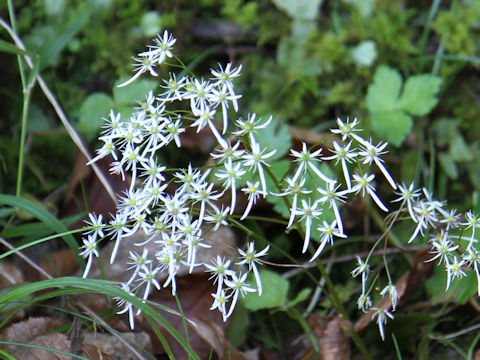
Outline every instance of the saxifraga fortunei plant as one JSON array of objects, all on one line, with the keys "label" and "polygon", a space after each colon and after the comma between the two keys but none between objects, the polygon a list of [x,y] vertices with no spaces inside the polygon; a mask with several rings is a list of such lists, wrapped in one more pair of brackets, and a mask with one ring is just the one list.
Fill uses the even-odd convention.
[{"label": "saxifraga fortunei plant", "polygon": [[[268,169],[276,149],[263,147],[256,137],[258,131],[272,125],[272,118],[265,120],[253,114],[230,122],[230,116],[238,111],[240,95],[235,92],[234,81],[241,74],[242,66],[235,67],[230,63],[211,70],[211,78],[204,80],[190,75],[179,78],[173,73],[162,81],[160,94],[149,93],[144,103],[126,120],[111,110],[99,138],[103,143],[91,163],[107,156],[112,156],[111,173],[121,175],[124,180],[127,171],[131,176],[130,187],[120,197],[117,212],[106,222],[101,215],[89,214],[81,255],[88,260],[82,277],[87,277],[94,257],[99,257],[99,241],[110,238],[116,242],[109,262],[114,263],[121,241],[141,229],[156,246],[154,254],[142,247],[145,242],[130,251],[130,262],[124,266],[131,272],[130,279],[121,285],[126,292],[146,300],[152,290],[170,286],[172,293],[176,293],[176,275],[181,267],[194,268],[199,267],[210,274],[216,284],[211,310],[220,310],[224,320],[231,316],[240,296],[252,291],[262,295],[262,283],[257,266],[261,265],[269,246],[257,251],[254,242],[248,242],[245,249],[238,248],[239,257],[236,263],[218,256],[209,263],[197,262],[196,255],[200,247],[211,247],[202,241],[204,233],[246,218],[259,198],[282,197],[289,208],[290,214],[286,228],[296,228],[303,237],[302,253],[310,249],[312,262],[317,259],[328,244],[332,245],[336,238],[347,238],[339,206],[356,196],[372,199],[378,208],[399,218],[411,219],[416,225],[408,243],[430,234],[431,259],[444,266],[447,274],[446,290],[455,279],[465,276],[467,269],[472,268],[476,274],[480,296],[480,254],[476,247],[475,230],[480,227],[480,219],[472,212],[457,214],[456,210],[447,210],[444,202],[437,201],[427,189],[416,189],[413,185],[397,184],[384,165],[381,156],[386,153],[387,142],[376,144],[363,138],[356,117],[353,121],[337,119],[338,128],[330,130],[336,136],[330,156],[322,156],[321,149],[312,151],[303,142],[301,151],[290,150],[291,165],[289,173],[281,179],[272,179],[278,189],[269,189],[267,178],[273,175]],[[217,166],[206,169],[196,169],[191,166],[176,172],[167,180],[168,168],[157,161],[156,153],[171,143],[181,149],[181,135],[188,126],[198,130],[209,128],[218,143],[211,155]],[[360,311],[373,311],[382,339],[384,339],[384,325],[396,309],[399,295],[385,261],[386,280],[380,292],[381,297],[390,297],[391,305],[388,309],[372,307],[371,293],[377,288],[370,279],[370,259],[375,248],[386,236],[382,236],[374,245],[366,259],[357,258],[358,265],[351,273],[353,277],[361,276],[362,290],[357,302]],[[146,72],[157,78],[156,67],[172,57],[184,68],[183,64],[172,52],[176,39],[166,31],[154,39],[154,43],[134,58],[135,75],[119,86],[127,86]],[[399,197],[400,209],[391,212],[377,194],[374,180],[377,169]],[[333,161],[342,168],[343,179],[334,179],[322,170],[322,161]],[[240,189],[248,199],[240,219],[235,214],[237,193]],[[129,313],[130,327],[134,327],[134,307],[129,303],[119,299],[120,313]],[[226,192],[232,193],[229,206],[217,206],[216,201]],[[165,192],[169,180],[178,185],[174,194]],[[250,272],[255,277],[256,288],[246,282]],[[315,247],[311,242],[312,231],[317,232]],[[162,284],[157,280],[162,272],[166,281]],[[187,102],[190,110],[186,112],[182,102]]]}]

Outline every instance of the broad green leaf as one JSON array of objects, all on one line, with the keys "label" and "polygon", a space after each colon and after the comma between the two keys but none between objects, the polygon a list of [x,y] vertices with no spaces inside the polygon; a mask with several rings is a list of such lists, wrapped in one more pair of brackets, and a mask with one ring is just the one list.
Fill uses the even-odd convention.
[{"label": "broad green leaf", "polygon": [[435,267],[434,274],[426,281],[426,289],[432,302],[442,302],[448,299],[454,298],[460,304],[465,304],[469,298],[476,295],[477,291],[477,280],[473,270],[466,270],[467,275],[460,279],[452,279],[448,291],[446,291],[447,275],[444,267]]},{"label": "broad green leaf", "polygon": [[310,295],[312,291],[312,289],[310,288],[304,288],[297,294],[295,298],[289,301],[288,306],[288,307],[292,307],[302,302],[307,299]]},{"label": "broad green leaf", "polygon": [[138,79],[132,83],[126,86],[120,88],[116,85],[119,85],[129,79],[125,77],[123,77],[116,81],[113,90],[113,98],[116,106],[128,105],[132,105],[138,102],[144,102],[147,94],[155,89],[157,85],[157,81],[148,79]]},{"label": "broad green leaf", "polygon": [[410,116],[402,112],[385,111],[385,112],[372,113],[372,130],[381,138],[397,146],[401,145],[412,128],[413,122]]},{"label": "broad green leaf", "polygon": [[376,59],[378,54],[376,44],[373,40],[365,40],[355,47],[351,49],[351,55],[353,59],[357,66],[363,67],[367,67],[372,65]]},{"label": "broad green leaf", "polygon": [[[253,293],[248,293],[243,299],[243,303],[247,309],[254,311],[262,309],[278,308],[286,304],[289,285],[288,280],[270,270],[263,269],[259,271],[262,282],[263,290],[262,296],[259,296],[257,292]],[[249,284],[256,287],[254,278],[249,278]]]},{"label": "broad green leaf", "polygon": [[449,146],[449,152],[452,158],[456,161],[465,162],[473,160],[473,155],[471,151],[463,137],[458,132],[455,136],[451,136]]},{"label": "broad green leaf", "polygon": [[291,18],[299,18],[309,20],[314,20],[317,16],[320,9],[320,5],[323,0],[272,0],[275,5],[281,10],[288,14]]},{"label": "broad green leaf", "polygon": [[368,88],[366,100],[366,104],[368,109],[371,113],[391,111],[397,110],[398,100],[402,84],[402,78],[397,70],[384,66],[380,66],[376,71],[374,77],[374,81]]},{"label": "broad green leaf", "polygon": [[41,108],[34,103],[30,103],[30,109],[28,115],[28,121],[27,125],[28,131],[39,131],[46,130],[50,129],[50,124],[47,117]]},{"label": "broad green leaf", "polygon": [[458,177],[458,172],[456,164],[454,160],[450,155],[450,154],[442,152],[438,154],[438,159],[440,164],[442,168],[450,179],[457,179]]},{"label": "broad green leaf", "polygon": [[282,158],[286,154],[287,154],[291,147],[291,136],[288,127],[285,123],[275,123],[273,120],[268,127],[258,130],[255,134],[255,138],[258,143],[260,143],[262,149],[266,147],[267,151],[276,150],[275,154],[268,160],[273,162],[273,160]]},{"label": "broad green leaf", "polygon": [[150,36],[155,35],[155,34],[160,32],[162,24],[162,20],[157,11],[147,11],[142,17],[140,27],[143,35],[146,36]]},{"label": "broad green leaf", "polygon": [[110,96],[103,93],[95,93],[88,96],[80,107],[79,114],[78,130],[85,136],[87,140],[91,140],[95,137],[104,121],[103,119],[109,111],[113,107],[114,103]]},{"label": "broad green leaf", "polygon": [[248,312],[241,302],[236,307],[234,312],[232,316],[232,320],[227,329],[226,335],[228,340],[235,346],[239,346],[244,343],[247,337],[248,333],[248,328],[250,321],[250,317]]},{"label": "broad green leaf", "polygon": [[406,81],[400,101],[399,105],[401,109],[413,115],[423,116],[430,112],[438,102],[436,95],[439,91],[442,80],[440,77],[428,74],[423,74],[410,77]]}]

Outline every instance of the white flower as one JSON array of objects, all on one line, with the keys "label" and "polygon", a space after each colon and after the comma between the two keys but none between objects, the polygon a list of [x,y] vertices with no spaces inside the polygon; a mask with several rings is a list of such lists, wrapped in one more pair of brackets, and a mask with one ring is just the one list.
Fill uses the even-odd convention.
[{"label": "white flower", "polygon": [[406,184],[398,185],[399,191],[394,193],[400,196],[396,199],[391,202],[397,202],[402,201],[402,204],[406,203],[411,219],[417,222],[416,216],[412,206],[415,204],[415,199],[420,196],[420,190],[414,190],[414,182],[412,182],[407,189]]},{"label": "white flower", "polygon": [[363,262],[363,261],[358,255],[357,257],[357,266],[351,273],[353,277],[356,277],[361,274],[362,276],[362,285],[365,283],[368,276],[369,271],[370,271],[368,262]]},{"label": "white flower", "polygon": [[424,230],[428,229],[429,226],[434,227],[436,222],[438,222],[438,218],[436,216],[435,205],[430,202],[424,201],[419,201],[413,208],[415,215],[415,219],[418,223],[418,224],[414,232],[408,242],[409,243],[413,241],[419,233],[423,236],[424,234]]},{"label": "white flower", "polygon": [[302,142],[302,151],[300,152],[296,151],[292,149],[290,151],[291,155],[296,158],[294,161],[300,163],[299,167],[297,169],[293,178],[293,182],[297,182],[296,181],[303,172],[304,175],[307,169],[310,169],[318,176],[324,181],[328,183],[334,183],[335,181],[322,173],[315,164],[321,160],[317,158],[321,153],[322,149],[321,148],[312,153],[308,150],[305,142]]},{"label": "white flower", "polygon": [[469,266],[473,266],[477,279],[477,293],[480,297],[480,265],[479,267],[480,261],[480,252],[476,249],[472,247],[471,248],[467,248],[467,252],[463,256],[463,260],[467,262]]},{"label": "white flower", "polygon": [[385,340],[384,330],[384,326],[387,322],[387,318],[394,319],[394,315],[385,309],[381,308],[371,308],[377,311],[373,314],[372,320],[376,318],[377,318],[377,322],[382,340]]},{"label": "white flower", "polygon": [[153,269],[150,263],[148,267],[142,267],[138,274],[140,278],[139,280],[143,286],[144,283],[146,285],[143,300],[146,300],[150,292],[152,284],[158,290],[160,290],[160,285],[156,279],[156,275],[159,270],[158,266],[154,268]]},{"label": "white flower", "polygon": [[260,118],[256,121],[256,114],[254,113],[249,115],[248,113],[247,120],[243,120],[242,118],[238,119],[235,124],[240,129],[232,133],[240,138],[245,135],[249,135],[251,143],[255,143],[255,140],[253,134],[257,130],[266,128],[269,125],[273,118],[271,115],[268,120],[261,124],[262,119]]},{"label": "white flower", "polygon": [[465,264],[465,260],[460,260],[459,262],[456,256],[453,259],[453,263],[446,264],[447,276],[447,280],[446,291],[448,290],[452,280],[458,277],[459,278],[466,276],[466,274],[462,269],[462,268]]},{"label": "white flower", "polygon": [[218,229],[221,225],[225,226],[229,225],[226,219],[230,211],[230,209],[228,206],[224,209],[222,204],[222,208],[220,209],[212,203],[210,205],[213,210],[208,213],[208,215],[204,216],[204,220],[207,222],[215,224],[213,228],[210,230],[214,231],[218,230]]},{"label": "white flower", "polygon": [[148,249],[144,248],[141,256],[137,253],[133,251],[129,251],[129,257],[131,261],[126,263],[132,266],[127,268],[128,270],[132,269],[134,270],[132,275],[128,281],[127,280],[127,284],[129,284],[133,281],[134,281],[136,277],[140,270],[144,270],[147,269],[146,266],[152,263],[152,259],[148,259]]},{"label": "white flower", "polygon": [[141,53],[138,55],[145,57],[145,56],[154,58],[156,64],[160,64],[164,62],[167,57],[171,58],[173,55],[171,51],[176,40],[166,29],[161,37],[159,34],[154,40],[155,45],[148,45],[149,50]]},{"label": "white flower", "polygon": [[200,202],[200,208],[199,215],[198,219],[201,224],[205,213],[205,208],[206,204],[211,204],[213,200],[219,199],[222,195],[222,193],[217,193],[213,190],[214,184],[212,183],[204,183],[200,184],[196,183],[193,183],[194,192],[190,194],[191,199],[195,200],[196,202]]},{"label": "white flower", "polygon": [[226,319],[231,315],[236,305],[239,295],[243,297],[249,292],[255,292],[256,290],[248,285],[246,281],[248,273],[241,274],[231,273],[231,279],[225,279],[225,285],[232,290],[231,297],[232,295],[232,300],[229,311],[226,315]]},{"label": "white flower", "polygon": [[159,76],[154,67],[157,65],[156,59],[154,54],[147,54],[138,58],[133,58],[135,62],[133,65],[135,73],[130,79],[116,86],[118,87],[122,87],[126,86],[130,84],[134,81],[141,75],[147,71],[154,77]]},{"label": "white flower", "polygon": [[225,189],[231,188],[231,199],[230,214],[233,214],[235,208],[236,200],[236,181],[242,177],[246,172],[242,167],[242,164],[239,162],[235,164],[229,159],[225,164],[225,170],[220,170],[215,173],[215,176],[224,181],[222,185]]},{"label": "white flower", "polygon": [[204,265],[207,269],[207,271],[212,273],[210,279],[214,278],[214,283],[217,283],[217,294],[221,294],[225,277],[234,275],[234,272],[229,268],[231,261],[229,260],[225,261],[225,259],[217,255],[216,259],[212,264],[204,263]]},{"label": "white flower", "polygon": [[431,253],[436,255],[427,261],[433,261],[439,258],[439,264],[444,263],[447,267],[450,263],[449,256],[457,249],[459,248],[459,245],[455,245],[450,239],[448,233],[443,230],[441,230],[439,234],[435,235],[430,241],[433,247]]},{"label": "white flower", "polygon": [[267,195],[267,188],[265,176],[263,166],[271,166],[265,161],[269,158],[273,156],[276,152],[276,150],[273,150],[265,154],[266,149],[261,149],[259,143],[253,141],[251,145],[251,152],[246,152],[242,157],[244,161],[243,163],[245,167],[248,167],[258,172],[260,180],[262,186],[263,196]]},{"label": "white flower", "polygon": [[105,226],[106,225],[102,222],[103,217],[101,213],[98,217],[93,213],[89,213],[89,217],[90,221],[85,221],[85,223],[91,228],[84,232],[85,235],[90,235],[95,239],[104,237],[104,233],[103,230]]},{"label": "white flower", "polygon": [[166,126],[166,130],[167,132],[164,138],[164,143],[166,144],[170,143],[172,139],[174,140],[177,147],[179,148],[181,147],[180,134],[184,132],[186,130],[185,129],[181,127],[182,123],[179,116],[179,118],[174,122],[170,120],[169,120]]},{"label": "white flower", "polygon": [[392,305],[392,310],[394,311],[396,310],[397,302],[399,298],[399,295],[396,286],[392,284],[388,284],[380,293],[382,297],[386,297],[384,296],[388,293],[389,294]]},{"label": "white flower", "polygon": [[86,266],[82,277],[86,278],[89,272],[91,267],[92,261],[94,254],[97,258],[99,256],[98,247],[95,236],[89,235],[88,235],[87,239],[83,239],[83,241],[84,245],[80,248],[84,250],[78,254],[84,258],[88,258]]},{"label": "white flower", "polygon": [[312,192],[311,190],[305,189],[302,187],[305,185],[306,179],[302,177],[298,184],[291,178],[288,177],[284,179],[287,182],[288,186],[283,192],[278,194],[272,192],[272,195],[277,196],[284,196],[293,194],[291,206],[290,211],[290,216],[288,224],[287,229],[292,226],[296,215],[295,211],[297,207],[298,198],[299,194],[308,194]]},{"label": "white flower", "polygon": [[211,106],[216,108],[220,105],[222,110],[223,120],[223,128],[222,135],[226,132],[228,125],[228,110],[229,102],[233,103],[235,111],[238,111],[238,107],[237,100],[242,96],[238,95],[232,95],[229,93],[226,85],[222,85],[218,90],[215,86],[207,96]]},{"label": "white flower", "polygon": [[471,248],[475,238],[475,234],[476,228],[480,228],[480,220],[470,209],[465,215],[465,216],[466,221],[460,225],[466,226],[466,229],[472,228],[472,233],[470,239],[470,241],[468,246],[469,250]]},{"label": "white flower", "polygon": [[367,142],[361,137],[354,133],[363,130],[354,128],[359,124],[359,121],[356,117],[351,124],[349,118],[346,119],[348,120],[344,123],[341,118],[338,117],[337,120],[338,129],[331,129],[331,132],[335,134],[339,134],[342,136],[342,140],[344,141],[351,137],[364,146]]},{"label": "white flower", "polygon": [[343,225],[342,220],[339,209],[337,205],[337,201],[345,203],[346,194],[350,192],[347,190],[337,191],[340,185],[336,185],[336,182],[332,183],[327,183],[327,189],[323,189],[318,186],[317,191],[323,196],[319,198],[320,203],[323,204],[329,201],[329,208],[332,208],[334,212],[339,232],[343,234]]},{"label": "white flower", "polygon": [[311,200],[312,199],[308,199],[308,201],[302,200],[301,205],[302,203],[302,208],[300,209],[297,208],[295,211],[295,215],[302,215],[301,220],[305,220],[305,230],[306,228],[304,242],[302,253],[305,253],[308,247],[310,240],[311,228],[313,219],[317,219],[322,214],[322,210],[317,208],[320,202],[317,200],[314,201],[312,205]]},{"label": "white flower", "polygon": [[365,312],[372,306],[372,302],[370,297],[367,295],[363,293],[359,296],[359,297],[357,301],[357,308],[362,311]]},{"label": "white flower", "polygon": [[348,167],[347,163],[351,163],[355,161],[355,158],[358,154],[350,149],[352,142],[351,140],[346,146],[341,146],[335,141],[333,142],[334,148],[329,150],[334,153],[334,155],[321,158],[324,160],[336,160],[336,165],[340,160],[344,176],[347,186],[350,191],[351,185],[350,176],[348,171]]},{"label": "white flower", "polygon": [[382,144],[381,142],[375,146],[370,142],[366,142],[362,151],[359,152],[358,155],[363,156],[363,164],[371,164],[373,161],[381,171],[384,176],[392,187],[393,189],[397,189],[397,185],[388,171],[383,164],[384,160],[379,157],[379,156],[388,152],[384,150],[388,143],[386,142]]},{"label": "white flower", "polygon": [[380,209],[388,213],[388,209],[382,202],[375,192],[375,187],[371,183],[376,175],[370,174],[365,173],[363,176],[356,174],[353,175],[354,182],[357,184],[352,187],[351,191],[357,193],[357,194],[361,192],[363,197],[368,193]]},{"label": "white flower", "polygon": [[269,244],[261,251],[257,253],[255,250],[253,242],[249,242],[247,247],[247,251],[243,251],[242,249],[238,249],[239,252],[243,259],[236,264],[241,265],[247,264],[249,267],[249,271],[253,270],[256,281],[257,287],[258,295],[261,296],[263,291],[261,279],[257,268],[256,263],[260,264],[259,258],[266,255],[269,249]]},{"label": "white flower", "polygon": [[[133,331],[134,327],[134,320],[133,305],[129,302],[119,297],[114,297],[114,298],[117,302],[117,306],[121,307],[125,307],[123,309],[118,311],[117,314],[123,314],[127,312],[128,312],[129,322],[130,326]],[[122,290],[123,290],[128,294],[132,296],[136,296],[131,291],[129,285],[125,283],[122,283],[121,286]]]},{"label": "white flower", "polygon": [[224,144],[220,144],[220,148],[216,147],[214,152],[209,155],[214,159],[218,160],[219,163],[236,160],[241,158],[245,152],[243,149],[238,149],[240,145],[240,141],[237,142],[232,146],[229,140]]},{"label": "white flower", "polygon": [[[228,88],[230,95],[235,96],[234,88],[232,80],[237,77],[239,77],[242,69],[242,65],[232,69],[232,63],[228,63],[224,70],[221,64],[219,64],[220,71],[212,69],[211,70],[212,75],[215,76],[210,80],[213,80],[215,86],[221,86],[225,85]],[[238,104],[236,104],[236,100],[234,100],[234,105],[236,112],[237,110]]]},{"label": "white flower", "polygon": [[188,78],[184,77],[177,81],[175,74],[170,73],[170,77],[169,80],[162,80],[166,84],[160,86],[166,90],[161,95],[157,97],[158,100],[163,101],[167,101],[182,100],[182,93],[181,91],[184,87]]},{"label": "white flower", "polygon": [[210,294],[214,297],[214,301],[210,309],[210,310],[219,309],[223,317],[223,321],[226,321],[228,317],[227,314],[226,308],[226,304],[230,296],[226,296],[224,289],[219,292]]},{"label": "white flower", "polygon": [[313,256],[310,260],[310,263],[317,258],[323,250],[327,243],[333,244],[334,240],[334,236],[344,238],[348,237],[337,229],[337,222],[335,219],[330,225],[327,221],[323,221],[323,225],[316,227],[322,234],[320,241],[320,245]]},{"label": "white flower", "polygon": [[247,196],[248,194],[248,203],[246,208],[240,220],[242,220],[246,218],[250,212],[252,207],[256,202],[261,195],[264,195],[263,191],[259,190],[260,184],[257,180],[254,184],[249,180],[248,180],[246,185],[247,186],[241,189]]}]

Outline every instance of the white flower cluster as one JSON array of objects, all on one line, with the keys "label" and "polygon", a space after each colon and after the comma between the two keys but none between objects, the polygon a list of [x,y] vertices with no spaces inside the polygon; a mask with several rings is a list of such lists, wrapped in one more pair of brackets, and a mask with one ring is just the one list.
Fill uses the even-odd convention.
[{"label": "white flower cluster", "polygon": [[[408,241],[409,244],[420,235],[423,239],[428,233],[432,256],[429,261],[438,260],[438,265],[443,265],[447,275],[446,292],[454,279],[465,277],[467,269],[473,269],[477,278],[477,291],[480,296],[480,253],[474,245],[479,240],[475,238],[476,229],[480,227],[480,220],[471,210],[464,214],[458,214],[456,209],[445,209],[446,203],[434,199],[432,194],[425,188],[416,190],[412,182],[408,187],[404,184],[398,186],[397,198],[391,202],[401,202],[401,207],[408,214],[408,218],[417,224],[413,233]],[[358,308],[365,312],[370,309],[375,310],[374,317],[376,317],[382,339],[384,339],[384,325],[387,321],[387,317],[393,319],[393,314],[384,308],[372,308],[372,302],[367,290],[367,283],[370,270],[369,257],[364,261],[357,257],[357,266],[352,272],[353,277],[362,275],[362,292],[357,302]],[[387,263],[386,265],[389,282],[380,293],[381,297],[390,296],[392,312],[396,310],[399,295],[396,286],[391,282]]]},{"label": "white flower cluster", "polygon": [[[258,252],[251,241],[246,250],[238,249],[239,259],[235,264],[218,256],[209,263],[197,262],[198,248],[211,246],[204,242],[205,233],[225,225],[236,215],[237,193],[240,189],[248,199],[240,220],[246,218],[260,197],[282,197],[289,208],[288,228],[296,228],[303,236],[303,254],[309,249],[313,231],[318,242],[310,260],[314,261],[335,238],[346,238],[339,205],[346,202],[349,196],[369,197],[384,212],[390,211],[375,192],[374,173],[364,171],[372,165],[376,166],[394,190],[399,189],[400,198],[417,227],[410,241],[430,228],[437,230],[432,243],[437,258],[446,266],[449,280],[465,275],[462,268],[472,265],[480,279],[477,252],[473,247],[475,230],[480,223],[473,214],[467,214],[467,226],[473,229],[467,250],[460,261],[453,253],[458,247],[458,239],[448,233],[462,225],[456,212],[448,212],[425,191],[422,200],[417,191],[396,183],[386,169],[380,156],[386,153],[387,143],[374,144],[360,136],[359,120],[337,120],[338,128],[330,131],[341,138],[334,142],[329,156],[321,156],[321,150],[310,151],[304,142],[301,151],[289,150],[293,159],[290,174],[274,181],[281,189],[268,189],[269,163],[277,150],[264,148],[257,138],[258,131],[268,126],[273,118],[264,121],[253,113],[230,124],[228,112],[238,112],[238,99],[242,96],[235,93],[233,80],[240,75],[241,66],[234,68],[231,63],[210,72],[212,77],[207,80],[186,76],[179,78],[173,73],[162,84],[162,92],[156,95],[150,92],[141,106],[126,120],[112,110],[99,138],[103,143],[92,162],[107,156],[113,157],[111,172],[125,179],[127,171],[131,176],[129,189],[121,196],[117,213],[105,224],[101,215],[90,214],[82,254],[88,260],[83,277],[88,275],[93,257],[99,257],[98,242],[106,236],[116,240],[110,261],[114,263],[121,241],[141,229],[149,237],[145,242],[136,244],[140,251],[130,251],[130,279],[121,286],[132,295],[140,294],[144,302],[153,288],[171,286],[172,294],[176,292],[176,275],[183,265],[191,271],[197,267],[203,267],[217,284],[211,309],[219,309],[225,321],[232,313],[240,296],[256,291],[262,295],[262,284],[257,266],[269,250],[269,246]],[[196,169],[190,165],[174,173],[158,162],[157,152],[172,143],[181,148],[181,135],[189,126],[197,131],[208,128],[219,143],[210,156],[218,165],[208,170]],[[126,86],[147,72],[154,76],[158,75],[155,67],[173,56],[172,51],[176,39],[166,32],[136,58],[135,75],[121,86]],[[352,276],[362,275],[362,290],[358,306],[365,311],[372,306],[366,285],[369,271],[368,259],[364,262],[360,258]],[[341,165],[344,181],[330,178],[321,169],[320,162],[333,160]],[[380,294],[391,296],[394,311],[398,298],[396,288],[391,282]],[[120,313],[128,313],[133,328],[134,310],[131,304],[119,299]],[[383,325],[392,314],[384,309],[378,309],[377,320],[383,338]],[[317,177],[323,186],[308,186],[308,177]],[[223,193],[230,193],[231,203],[219,205]],[[142,247],[148,242],[154,242],[157,250],[153,253]],[[246,282],[250,271],[255,278],[256,289]],[[168,183],[175,183],[175,193],[167,191]],[[222,124],[222,131],[217,129],[217,118]],[[328,222],[327,212],[333,214]],[[159,278],[167,279],[162,285]]]}]

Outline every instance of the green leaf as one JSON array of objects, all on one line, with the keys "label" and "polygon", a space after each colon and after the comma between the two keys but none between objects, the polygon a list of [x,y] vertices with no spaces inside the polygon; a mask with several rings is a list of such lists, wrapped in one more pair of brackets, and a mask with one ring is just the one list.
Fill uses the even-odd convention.
[{"label": "green leaf", "polygon": [[457,167],[454,160],[450,155],[450,154],[442,152],[438,154],[438,159],[440,164],[442,168],[450,179],[457,179],[458,177],[458,172]]},{"label": "green leaf", "polygon": [[376,71],[374,77],[374,81],[369,87],[367,92],[366,103],[368,110],[372,113],[398,110],[397,109],[398,100],[402,84],[402,79],[398,71],[395,70],[386,66],[380,66]]},{"label": "green leaf", "polygon": [[109,111],[113,107],[114,103],[110,96],[103,93],[95,93],[88,96],[82,104],[79,111],[79,117],[78,130],[85,136],[87,140],[91,140],[95,137],[104,121],[103,119]]},{"label": "green leaf", "polygon": [[147,95],[149,91],[153,91],[157,87],[157,82],[153,80],[147,79],[138,79],[132,83],[126,86],[120,88],[116,86],[129,79],[125,77],[122,77],[116,81],[113,90],[113,98],[116,106],[129,105],[135,104],[138,102],[144,102]]},{"label": "green leaf", "polygon": [[451,135],[449,145],[449,152],[452,158],[456,161],[465,162],[473,160],[473,155],[464,138],[458,132],[455,137]]},{"label": "green leaf", "polygon": [[438,160],[442,168],[450,179],[457,179],[458,177],[458,173],[457,166],[455,163],[455,159],[454,161],[450,155],[450,154],[442,152],[443,153],[438,154]]},{"label": "green leaf", "polygon": [[32,53],[24,50],[22,50],[16,46],[5,41],[0,39],[0,52],[4,52],[19,55],[33,55]]},{"label": "green leaf", "polygon": [[295,298],[289,301],[288,306],[288,307],[292,307],[306,300],[310,295],[312,291],[312,289],[310,288],[304,288],[297,294]]},{"label": "green leaf", "polygon": [[413,122],[410,116],[402,112],[385,111],[385,112],[372,113],[372,130],[381,138],[397,146],[401,145],[410,131],[413,125]]},{"label": "green leaf", "polygon": [[262,149],[265,148],[269,151],[276,149],[276,153],[268,160],[273,163],[273,160],[282,158],[286,154],[287,154],[291,147],[291,136],[288,127],[285,123],[273,122],[270,125],[263,129],[258,130],[255,134],[255,138],[258,143],[260,143]]},{"label": "green leaf", "polygon": [[440,88],[442,81],[440,77],[428,74],[421,74],[423,75],[418,75],[408,78],[405,84],[400,102],[399,104],[401,109],[413,115],[423,116],[429,113],[434,108],[438,101],[436,95]]},{"label": "green leaf", "polygon": [[20,197],[10,195],[0,194],[0,204],[7,205],[26,211],[35,217],[46,225],[56,233],[68,233],[62,236],[69,247],[73,250],[80,264],[84,267],[85,263],[83,259],[79,254],[78,245],[75,239],[64,224],[45,209],[31,201]]},{"label": "green leaf", "polygon": [[37,51],[40,57],[40,70],[46,67],[45,66],[53,64],[57,59],[60,53],[70,42],[81,29],[90,17],[92,10],[92,6],[86,2],[84,5],[79,7],[73,16],[66,22],[55,27],[53,31],[54,32],[53,36],[49,36],[48,38],[44,38],[44,42]]},{"label": "green leaf", "polygon": [[317,17],[322,0],[272,0],[275,5],[281,10],[288,14],[291,18],[299,18],[307,20],[313,20]]},{"label": "green leaf", "polygon": [[378,54],[376,44],[373,40],[365,40],[355,47],[351,49],[351,55],[353,59],[357,66],[363,67],[367,67],[372,65],[377,57]]},{"label": "green leaf", "polygon": [[[286,304],[289,285],[288,280],[287,280],[273,271],[263,269],[259,271],[262,282],[263,290],[262,296],[259,296],[257,292],[253,293],[248,293],[243,299],[243,303],[248,310],[255,311],[265,309],[277,308]],[[248,283],[255,287],[255,278],[250,278]]]}]

